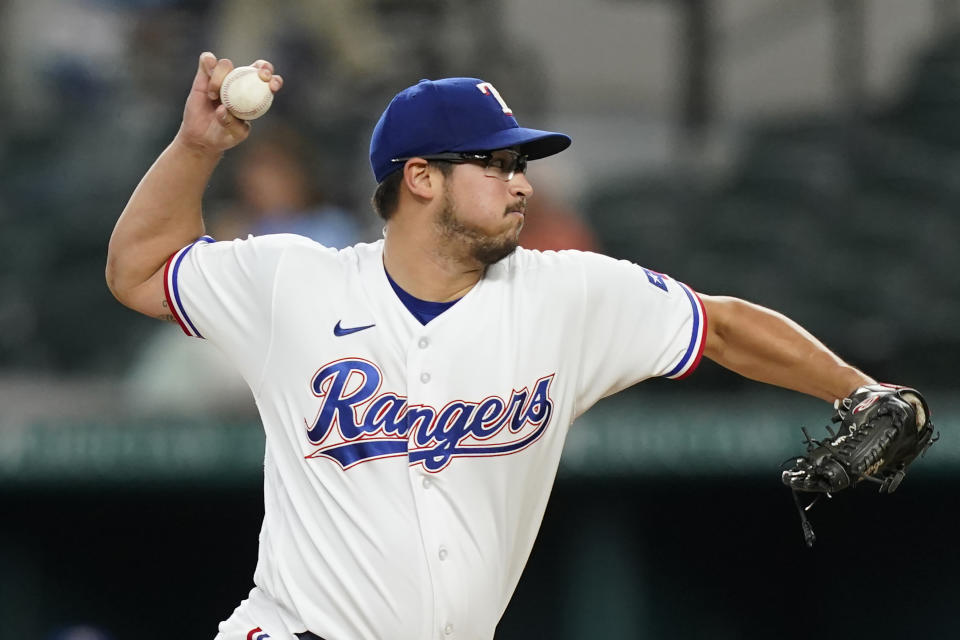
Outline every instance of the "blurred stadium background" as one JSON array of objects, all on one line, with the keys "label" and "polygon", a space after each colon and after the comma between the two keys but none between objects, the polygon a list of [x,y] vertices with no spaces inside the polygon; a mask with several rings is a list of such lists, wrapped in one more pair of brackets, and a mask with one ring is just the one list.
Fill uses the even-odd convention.
[{"label": "blurred stadium background", "polygon": [[[277,4],[247,0],[9,0],[0,3],[0,77],[6,90],[0,140],[0,639],[115,640],[179,637],[208,638],[250,588],[262,508],[260,485],[263,442],[251,400],[210,350],[119,307],[102,278],[107,238],[133,187],[175,131],[199,51],[210,49],[239,63],[269,57],[287,80],[284,90],[249,142],[290,139],[296,165],[312,185],[300,206],[360,240],[380,233],[367,201],[375,185],[366,162],[368,133],[391,95],[423,77],[476,74],[496,84],[524,125],[570,132],[573,149],[530,168],[551,238],[564,237],[670,274],[704,292],[738,295],[786,313],[876,378],[914,385],[927,394],[944,437],[895,495],[881,498],[865,487],[818,506],[811,515],[821,541],[805,550],[789,492],[779,484],[777,465],[800,448],[800,425],[819,430],[829,409],[822,403],[744,381],[708,363],[682,383],[651,381],[598,405],[575,427],[537,546],[497,638],[670,638],[945,637],[955,632],[958,558],[954,515],[958,482],[956,368],[960,350],[960,213],[960,3],[952,0],[294,0]],[[254,186],[276,156],[229,153],[208,191],[207,214],[216,229],[245,235],[269,206]]]}]

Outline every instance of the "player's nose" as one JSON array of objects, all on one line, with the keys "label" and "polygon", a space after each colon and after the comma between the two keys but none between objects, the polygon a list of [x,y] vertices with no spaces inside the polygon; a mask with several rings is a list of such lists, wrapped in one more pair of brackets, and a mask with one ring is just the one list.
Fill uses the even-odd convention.
[{"label": "player's nose", "polygon": [[517,172],[509,182],[510,194],[516,197],[524,197],[529,198],[533,192],[533,188],[526,175],[526,174]]}]

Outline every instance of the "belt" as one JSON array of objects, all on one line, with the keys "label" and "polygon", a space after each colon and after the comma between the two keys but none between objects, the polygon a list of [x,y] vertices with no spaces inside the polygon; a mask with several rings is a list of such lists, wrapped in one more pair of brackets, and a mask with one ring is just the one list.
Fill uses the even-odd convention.
[{"label": "belt", "polygon": [[294,634],[301,640],[325,640],[317,635],[308,631],[306,632],[298,633]]}]

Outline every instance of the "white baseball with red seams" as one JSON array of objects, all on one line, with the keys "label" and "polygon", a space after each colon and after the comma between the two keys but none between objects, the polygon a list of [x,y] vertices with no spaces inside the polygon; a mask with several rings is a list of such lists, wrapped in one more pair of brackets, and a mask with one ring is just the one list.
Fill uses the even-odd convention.
[{"label": "white baseball with red seams", "polygon": [[225,77],[220,89],[220,99],[232,115],[243,120],[254,120],[264,115],[269,109],[272,104],[273,96],[269,83],[262,80],[259,76],[259,69],[252,66],[242,66],[234,69]]}]

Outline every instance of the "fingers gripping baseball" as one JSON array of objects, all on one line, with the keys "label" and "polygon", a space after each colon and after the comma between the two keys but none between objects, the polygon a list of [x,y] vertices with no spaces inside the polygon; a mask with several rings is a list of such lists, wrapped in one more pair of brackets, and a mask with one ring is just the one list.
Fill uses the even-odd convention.
[{"label": "fingers gripping baseball", "polygon": [[[177,138],[192,148],[213,153],[220,153],[244,141],[250,132],[250,123],[233,115],[221,101],[220,89],[225,79],[234,68],[232,61],[226,58],[218,59],[211,52],[204,52],[199,58],[197,72],[184,109],[183,123]],[[259,60],[252,65],[259,70],[258,75],[274,95],[283,85],[282,77],[273,73],[273,64],[263,60]]]}]

